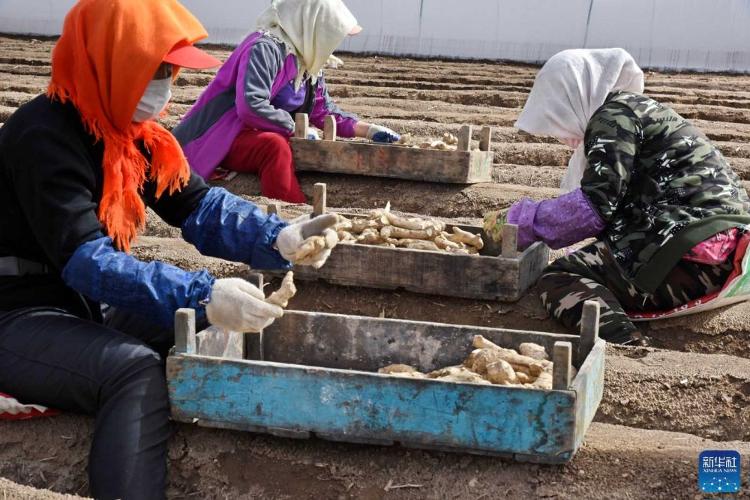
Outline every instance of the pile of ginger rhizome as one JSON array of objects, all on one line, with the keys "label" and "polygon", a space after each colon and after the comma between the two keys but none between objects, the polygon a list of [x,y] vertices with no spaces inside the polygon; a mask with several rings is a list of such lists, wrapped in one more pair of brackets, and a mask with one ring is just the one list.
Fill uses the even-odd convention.
[{"label": "pile of ginger rhizome", "polygon": [[[377,370],[382,374],[401,377],[439,380],[437,381],[496,385],[551,390],[553,379],[553,362],[549,360],[549,356],[544,347],[535,343],[520,343],[518,350],[501,347],[480,335],[476,335],[473,340],[473,349],[462,365],[447,367],[424,373],[411,366],[403,364],[392,364]],[[573,376],[577,373],[573,367]]]},{"label": "pile of ginger rhizome", "polygon": [[477,255],[484,245],[481,235],[472,233],[455,226],[450,231],[446,231],[447,227],[443,221],[427,218],[409,218],[392,213],[389,202],[385,208],[373,210],[368,216],[346,218],[338,213],[339,220],[335,227],[340,244],[361,244],[394,248],[398,247],[418,250],[441,251],[451,253]]}]

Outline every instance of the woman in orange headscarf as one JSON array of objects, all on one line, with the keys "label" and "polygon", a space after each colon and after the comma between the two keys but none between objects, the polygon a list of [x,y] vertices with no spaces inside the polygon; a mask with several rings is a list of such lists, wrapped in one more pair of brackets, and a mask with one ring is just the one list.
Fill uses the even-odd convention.
[{"label": "woman in orange headscarf", "polygon": [[[258,268],[287,268],[306,237],[329,231],[336,218],[330,215],[287,223],[220,188],[210,188],[191,172],[177,141],[154,120],[170,100],[170,85],[180,67],[207,68],[220,63],[191,44],[207,35],[201,25],[177,0],[80,0],[70,11],[52,57],[52,79],[47,93],[20,107],[0,130],[0,393],[12,394],[18,401],[97,415],[89,466],[91,494],[97,498],[164,498],[168,428],[168,399],[162,359],[173,343],[173,316],[178,307],[194,307],[199,320],[237,331],[258,331],[283,313],[280,308],[265,302],[263,292],[239,278],[216,279],[205,271],[187,272],[160,262],[144,263],[126,253],[145,219],[145,206],[149,206],[167,222],[182,229],[183,237],[205,254],[246,263]],[[322,266],[330,248],[295,263]],[[0,405],[0,417],[19,414],[7,401]]]}]

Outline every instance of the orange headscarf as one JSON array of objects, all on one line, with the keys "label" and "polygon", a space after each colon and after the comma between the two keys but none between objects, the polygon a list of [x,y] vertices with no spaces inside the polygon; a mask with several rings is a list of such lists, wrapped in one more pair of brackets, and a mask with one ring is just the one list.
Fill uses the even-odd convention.
[{"label": "orange headscarf", "polygon": [[[178,44],[191,44],[208,36],[200,22],[176,0],[80,0],[66,16],[62,35],[52,52],[52,76],[48,91],[49,97],[72,102],[78,110],[87,129],[99,140],[104,140],[103,172],[104,182],[98,217],[117,246],[126,251],[145,221],[145,207],[139,193],[147,177],[157,183],[157,197],[181,189],[189,179],[190,171],[187,161],[178,143],[168,131],[154,121],[135,123],[131,121],[137,105],[165,56]],[[140,140],[151,155],[150,170],[147,160],[137,147]]]}]

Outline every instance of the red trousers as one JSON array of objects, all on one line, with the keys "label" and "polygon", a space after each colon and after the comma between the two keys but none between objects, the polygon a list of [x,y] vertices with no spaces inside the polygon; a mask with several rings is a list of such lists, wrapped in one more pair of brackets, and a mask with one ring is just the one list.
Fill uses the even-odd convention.
[{"label": "red trousers", "polygon": [[223,168],[243,173],[255,173],[259,175],[262,195],[266,197],[293,203],[303,203],[307,200],[298,183],[295,173],[291,149],[287,138],[277,133],[252,130],[247,129],[240,133],[234,141],[228,154],[223,161]]}]

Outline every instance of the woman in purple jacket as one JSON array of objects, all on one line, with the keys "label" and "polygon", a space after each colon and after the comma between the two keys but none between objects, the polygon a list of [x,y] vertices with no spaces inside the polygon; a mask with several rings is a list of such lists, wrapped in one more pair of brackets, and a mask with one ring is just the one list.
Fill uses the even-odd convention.
[{"label": "woman in purple jacket", "polygon": [[362,28],[341,0],[273,0],[272,5],[258,18],[258,28],[238,46],[191,110],[173,132],[181,144],[194,171],[205,178],[210,178],[218,166],[241,172],[258,172],[262,194],[268,197],[296,203],[305,202],[305,197],[296,179],[288,138],[294,133],[295,123],[293,115],[300,112],[309,114],[312,125],[322,129],[326,115],[332,115],[336,118],[338,135],[342,137],[362,137],[378,142],[390,143],[399,140],[399,135],[387,128],[362,122],[356,116],[341,111],[330,99],[321,70],[346,36],[359,33]]}]

